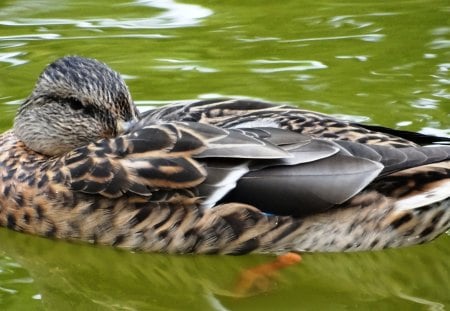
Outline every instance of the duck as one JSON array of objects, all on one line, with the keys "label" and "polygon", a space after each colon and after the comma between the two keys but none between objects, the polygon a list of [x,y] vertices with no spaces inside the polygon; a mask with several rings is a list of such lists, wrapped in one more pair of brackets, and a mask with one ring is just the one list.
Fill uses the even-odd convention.
[{"label": "duck", "polygon": [[341,120],[332,116],[291,106],[257,100],[226,98],[177,102],[139,112],[121,75],[98,60],[76,56],[65,56],[48,65],[40,75],[32,92],[20,105],[12,129],[0,135],[0,225],[16,231],[51,238],[105,245],[144,252],[216,254],[365,251],[414,245],[431,241],[450,228],[450,139]]}]

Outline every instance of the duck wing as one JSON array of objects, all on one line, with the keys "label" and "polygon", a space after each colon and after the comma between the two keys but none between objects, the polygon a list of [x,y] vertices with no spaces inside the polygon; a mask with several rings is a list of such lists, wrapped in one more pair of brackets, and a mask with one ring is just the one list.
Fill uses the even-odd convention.
[{"label": "duck wing", "polygon": [[[321,212],[346,201],[358,193],[380,175],[384,168],[383,162],[389,161],[388,152],[384,155],[363,146],[357,147],[362,144],[353,143],[352,152],[332,141],[317,139],[310,136],[275,128],[232,129],[248,136],[252,135],[268,143],[275,144],[289,153],[289,157],[274,159],[252,159],[244,163],[233,159],[233,161],[215,158],[205,154],[195,155],[204,165],[208,173],[204,182],[198,186],[200,196],[204,198],[202,205],[206,207],[212,207],[219,203],[239,202],[252,205],[266,212],[277,214],[298,216]],[[235,156],[239,160],[239,153]]]},{"label": "duck wing", "polygon": [[[255,206],[267,213],[300,217],[322,212],[339,205],[350,199],[378,179],[382,185],[384,178],[394,173],[434,163],[450,160],[450,146],[414,147],[395,148],[390,146],[374,145],[369,145],[348,141],[338,141],[310,138],[311,143],[289,150],[294,156],[290,158],[266,161],[253,163],[250,167],[250,172],[241,177],[235,186],[220,202],[240,202]],[[335,148],[335,152],[330,152],[327,156],[319,157],[319,145],[322,150]],[[306,162],[303,155],[310,152],[318,157]]]},{"label": "duck wing", "polygon": [[238,202],[253,205],[265,212],[283,215],[302,216],[321,212],[347,201],[378,178],[409,168],[450,159],[450,146],[396,148],[388,146],[367,145],[356,142],[325,140],[277,128],[247,128],[225,129],[210,125],[193,122],[177,122],[150,124],[142,122],[125,135],[112,139],[102,140],[77,149],[62,158],[63,168],[72,190],[92,194],[99,194],[113,199],[127,193],[144,196],[151,196],[161,190],[172,190],[193,189],[202,200],[200,204],[203,208],[213,207],[219,203]]},{"label": "duck wing", "polygon": [[59,162],[65,175],[71,190],[92,194],[100,194],[106,197],[117,198],[128,192],[149,197],[153,192],[161,188],[168,189],[179,189],[195,187],[204,181],[207,176],[207,172],[203,164],[193,158],[194,156],[215,158],[268,159],[274,159],[290,157],[289,153],[275,145],[253,137],[244,135],[241,131],[231,131],[208,125],[196,123],[165,123],[148,125],[141,124],[125,135],[112,139],[105,139],[74,150],[63,157]]},{"label": "duck wing", "polygon": [[[234,188],[239,180],[251,171],[257,172],[269,167],[295,167],[293,176],[298,176],[297,172],[302,171],[301,164],[314,162],[331,157],[342,152],[338,146],[328,142],[315,140],[308,136],[275,128],[237,129],[225,129],[199,123],[175,122],[137,126],[127,134],[114,139],[102,140],[77,149],[62,158],[62,167],[70,186],[71,190],[92,194],[99,194],[111,198],[116,198],[128,193],[144,196],[150,196],[161,189],[177,189],[196,188],[198,194],[203,200],[202,207],[212,207]],[[345,198],[350,197],[375,178],[381,168],[379,164],[370,160],[347,156],[348,164],[359,163],[351,174],[347,170],[347,175],[353,175],[353,182],[341,183],[344,187],[336,188],[335,193],[345,193]],[[326,180],[332,180],[336,172],[332,168],[329,174],[319,169],[323,185]],[[319,166],[331,166],[326,162],[320,162]],[[270,183],[260,191],[270,191],[267,187]],[[301,188],[300,177],[296,185]]]}]

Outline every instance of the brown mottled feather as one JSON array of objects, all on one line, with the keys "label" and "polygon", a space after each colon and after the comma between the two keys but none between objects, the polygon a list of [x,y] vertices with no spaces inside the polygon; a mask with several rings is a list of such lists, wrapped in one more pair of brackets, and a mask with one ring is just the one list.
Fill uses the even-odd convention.
[{"label": "brown mottled feather", "polygon": [[70,182],[71,190],[94,194],[100,194],[107,197],[116,198],[128,192],[146,196],[151,195],[151,189],[160,187],[169,188],[188,188],[196,186],[204,180],[206,174],[202,166],[192,160],[191,155],[201,151],[206,147],[200,139],[185,132],[181,129],[171,125],[161,126],[154,125],[145,127],[128,135],[123,136],[105,141],[100,141],[74,150],[60,159],[60,164],[68,170],[67,178]]},{"label": "brown mottled feather", "polygon": [[394,135],[368,129],[357,124],[337,119],[327,115],[283,105],[275,105],[271,103],[249,100],[241,100],[225,99],[223,100],[209,100],[190,103],[182,103],[147,111],[144,116],[150,120],[181,121],[192,121],[215,125],[223,128],[246,127],[246,124],[251,124],[267,122],[280,128],[324,138],[358,142],[369,144],[386,145],[395,147],[418,146],[413,142]]}]

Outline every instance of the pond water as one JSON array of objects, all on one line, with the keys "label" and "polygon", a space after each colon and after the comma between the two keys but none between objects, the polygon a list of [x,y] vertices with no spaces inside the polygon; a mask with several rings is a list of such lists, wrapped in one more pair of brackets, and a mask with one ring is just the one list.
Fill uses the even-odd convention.
[{"label": "pond water", "polygon": [[[186,99],[221,97],[247,97],[287,103],[357,121],[441,135],[450,135],[450,4],[447,0],[361,1],[292,0],[278,1],[257,0],[237,1],[187,0],[183,2],[168,0],[63,1],[53,0],[1,0],[0,8],[0,131],[10,128],[18,105],[32,89],[37,77],[46,64],[61,56],[75,54],[100,59],[123,74],[138,105],[143,108]],[[0,310],[316,310],[320,309],[341,310],[450,310],[450,237],[447,233],[428,245],[377,252],[337,254],[305,254],[301,264],[285,269],[259,289],[242,296],[236,295],[236,283],[241,270],[273,260],[272,256],[173,256],[125,252],[110,248],[48,240],[0,229]]]}]

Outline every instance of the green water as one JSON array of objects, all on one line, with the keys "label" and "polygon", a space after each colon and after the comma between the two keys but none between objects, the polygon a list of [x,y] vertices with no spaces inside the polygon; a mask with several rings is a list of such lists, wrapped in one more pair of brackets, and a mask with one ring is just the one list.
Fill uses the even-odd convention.
[{"label": "green water", "polygon": [[[288,103],[358,121],[450,136],[450,3],[446,1],[419,0],[387,2],[371,1],[228,0],[222,1],[193,0],[189,2],[131,0],[114,1],[0,0],[0,131],[11,127],[17,105],[31,90],[38,75],[47,63],[63,55],[74,54],[98,58],[123,74],[137,103],[141,106],[164,104],[175,100],[229,96],[255,98]],[[235,297],[234,288],[241,270],[272,260],[269,256],[224,257],[216,256],[171,256],[125,252],[109,248],[47,240],[0,229],[0,310],[319,310],[450,310],[450,236],[446,235],[427,245],[372,253],[304,255],[302,264],[283,270],[262,292],[254,291],[247,297]]]}]

